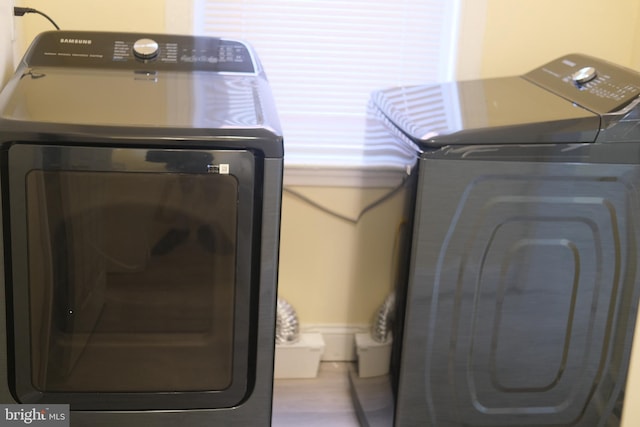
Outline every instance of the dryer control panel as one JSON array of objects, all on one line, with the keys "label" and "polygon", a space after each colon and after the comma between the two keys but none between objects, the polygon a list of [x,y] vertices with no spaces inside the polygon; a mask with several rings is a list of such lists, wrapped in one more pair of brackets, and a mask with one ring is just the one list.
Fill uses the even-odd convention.
[{"label": "dryer control panel", "polygon": [[35,40],[26,56],[27,66],[56,66],[85,68],[187,71],[207,71],[237,73],[256,73],[258,67],[251,49],[246,43],[240,41],[209,37],[181,36],[157,34],[150,35],[130,33],[86,32],[66,31],[44,32]]},{"label": "dryer control panel", "polygon": [[528,73],[523,76],[527,80],[595,113],[604,114],[618,111],[626,106],[640,95],[640,74],[636,72],[602,60],[585,55],[573,54],[559,58]]}]

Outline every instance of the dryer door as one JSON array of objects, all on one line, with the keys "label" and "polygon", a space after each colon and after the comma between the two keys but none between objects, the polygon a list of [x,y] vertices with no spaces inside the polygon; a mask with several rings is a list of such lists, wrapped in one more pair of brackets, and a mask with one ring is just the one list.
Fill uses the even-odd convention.
[{"label": "dryer door", "polygon": [[12,279],[14,324],[15,339],[15,394],[21,402],[71,403],[73,409],[219,408],[237,405],[249,392],[255,342],[250,341],[252,278],[257,234],[254,229],[256,185],[255,178],[256,158],[249,151],[180,150],[16,145],[9,151]]}]

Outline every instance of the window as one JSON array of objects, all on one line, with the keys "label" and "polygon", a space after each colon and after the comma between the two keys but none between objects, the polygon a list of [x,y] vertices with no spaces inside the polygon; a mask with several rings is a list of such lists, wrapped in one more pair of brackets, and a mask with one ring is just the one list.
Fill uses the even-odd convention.
[{"label": "window", "polygon": [[388,154],[369,153],[364,139],[366,108],[371,91],[392,86],[452,80],[459,0],[399,0],[394,2],[363,0],[333,1],[305,0],[194,0],[193,29],[195,34],[243,39],[254,45],[262,61],[273,90],[285,137],[285,162],[287,168],[308,167],[356,169],[393,163]]}]

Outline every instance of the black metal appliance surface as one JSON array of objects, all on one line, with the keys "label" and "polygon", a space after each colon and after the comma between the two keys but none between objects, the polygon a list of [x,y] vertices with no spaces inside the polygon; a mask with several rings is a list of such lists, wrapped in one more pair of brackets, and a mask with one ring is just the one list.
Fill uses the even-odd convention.
[{"label": "black metal appliance surface", "polygon": [[38,35],[0,96],[0,170],[3,270],[0,280],[0,358],[0,403],[71,404],[71,426],[263,426],[271,423],[272,381],[276,290],[283,153],[282,136],[268,82],[255,52],[246,43],[218,38],[120,33],[57,31]]},{"label": "black metal appliance surface", "polygon": [[390,377],[367,380],[352,376],[354,398],[363,425],[430,426],[441,427],[506,426],[617,426],[620,422],[640,288],[638,273],[638,243],[640,239],[640,74],[583,54],[563,56],[522,76],[394,88],[373,93],[370,107],[374,123],[385,127],[389,139],[414,148],[417,154],[413,171],[416,181],[410,259],[396,290],[398,299]]}]

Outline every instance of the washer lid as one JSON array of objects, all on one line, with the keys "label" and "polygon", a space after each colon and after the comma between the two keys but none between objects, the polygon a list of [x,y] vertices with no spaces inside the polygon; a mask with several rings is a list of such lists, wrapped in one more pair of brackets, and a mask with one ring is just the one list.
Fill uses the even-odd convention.
[{"label": "washer lid", "polygon": [[520,77],[499,78],[417,86],[397,87],[372,93],[372,101],[380,111],[394,125],[422,148],[428,148],[449,145],[494,144],[520,144],[572,142],[593,142],[598,134],[600,123],[600,116],[568,101]]}]

